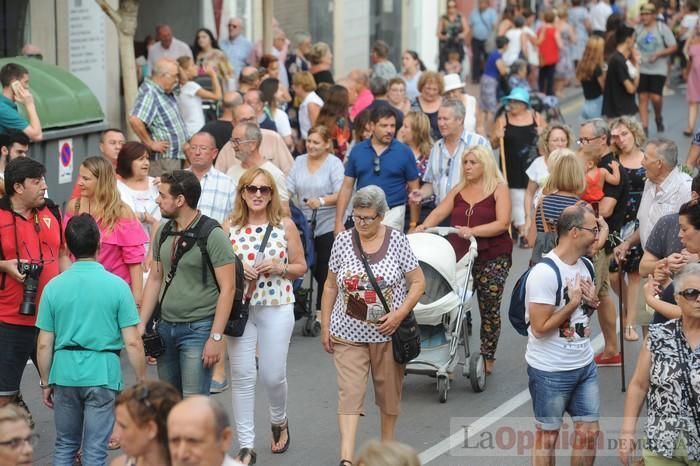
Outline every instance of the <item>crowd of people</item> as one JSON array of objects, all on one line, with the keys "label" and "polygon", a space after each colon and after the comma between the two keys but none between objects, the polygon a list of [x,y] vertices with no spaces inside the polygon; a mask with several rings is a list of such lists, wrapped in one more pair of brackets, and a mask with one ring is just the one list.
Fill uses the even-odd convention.
[{"label": "crowd of people", "polygon": [[[511,272],[514,246],[532,250],[523,299],[528,338],[525,356],[537,434],[532,463],[551,465],[564,413],[577,423],[572,457],[593,465],[600,412],[598,367],[621,365],[612,293],[621,293],[624,313],[620,328],[626,341],[646,339],[625,405],[620,458],[629,461],[636,419],[648,399],[646,461],[680,457],[699,462],[698,364],[694,355],[700,282],[700,176],[693,179],[681,168],[677,143],[664,137],[649,138],[649,104],[653,109],[657,133],[663,133],[663,98],[677,53],[686,58],[690,136],[697,116],[695,51],[700,34],[697,7],[688,2],[676,16],[651,2],[641,5],[639,25],[627,25],[624,11],[601,0],[587,7],[580,0],[535,11],[509,2],[500,13],[484,0],[467,17],[449,0],[436,30],[440,53],[436,71],[428,69],[415,51],[404,50],[398,71],[386,43],[377,40],[368,52],[371,66],[335,79],[331,47],[299,32],[290,41],[276,22],[270,54],[244,36],[241,18],[231,18],[222,37],[200,28],[191,48],[163,24],[139,63],[141,85],[127,121],[137,140],[128,141],[120,128],[101,133],[100,154],[83,159],[70,201],[59,207],[48,198],[44,166],[31,158],[31,143],[43,137],[25,68],[12,62],[0,69],[0,166],[4,180],[0,208],[0,339],[7,349],[0,354],[0,459],[14,465],[32,461],[33,421],[19,388],[28,359],[35,360],[45,405],[54,410],[56,436],[54,464],[106,465],[108,449],[123,448],[113,465],[232,465],[257,463],[255,403],[257,376],[269,397],[270,452],[283,455],[291,446],[287,370],[298,285],[309,271],[319,287],[311,307],[319,320],[322,347],[334,358],[338,388],[339,464],[419,464],[414,451],[395,442],[405,367],[394,358],[391,338],[422,296],[427,281],[405,235],[443,225],[457,228],[448,238],[459,261],[475,237],[479,254],[472,269],[480,319],[480,348],[487,375],[495,372],[506,280]],[[535,104],[579,82],[584,100],[581,125],[572,129]],[[357,455],[355,442],[370,371],[381,419],[381,440]],[[605,346],[596,356],[590,342],[592,313],[597,312]],[[230,390],[234,420],[208,395]],[[124,349],[137,384],[125,388],[120,355]],[[685,163],[692,169],[700,160],[700,133]],[[146,364],[157,365],[158,382],[146,378]],[[467,80],[481,87],[478,97],[464,92]],[[235,432],[240,448],[234,457],[227,456]],[[232,321],[241,325],[239,334],[230,337]],[[16,103],[24,105],[28,119],[19,115]],[[667,410],[669,396],[680,401]]]}]

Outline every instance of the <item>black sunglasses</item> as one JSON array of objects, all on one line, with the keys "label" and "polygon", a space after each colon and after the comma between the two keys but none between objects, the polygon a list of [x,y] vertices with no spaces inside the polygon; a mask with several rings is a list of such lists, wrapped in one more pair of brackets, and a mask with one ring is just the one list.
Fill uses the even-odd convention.
[{"label": "black sunglasses", "polygon": [[244,188],[248,194],[254,195],[256,192],[260,192],[261,195],[268,195],[272,193],[272,188],[269,186],[262,186],[248,185],[244,187]]},{"label": "black sunglasses", "polygon": [[375,155],[374,158],[374,174],[379,176],[381,167],[380,166],[380,159],[378,155]]},{"label": "black sunglasses", "polygon": [[696,301],[700,295],[700,290],[699,290],[695,288],[689,288],[676,293],[683,297],[687,300],[692,301]]}]

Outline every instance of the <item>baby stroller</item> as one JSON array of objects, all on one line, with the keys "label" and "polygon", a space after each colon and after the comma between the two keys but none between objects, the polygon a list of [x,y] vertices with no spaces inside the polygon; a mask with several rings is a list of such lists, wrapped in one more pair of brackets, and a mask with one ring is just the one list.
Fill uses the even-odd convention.
[{"label": "baby stroller", "polygon": [[315,337],[319,335],[321,329],[320,322],[317,321],[313,297],[314,297],[314,279],[315,255],[313,239],[315,234],[317,210],[313,210],[311,218],[308,222],[300,209],[290,202],[290,209],[293,220],[299,231],[309,272],[308,288],[303,288],[304,277],[295,280],[293,284],[295,298],[294,309],[295,320],[306,318],[302,331],[302,336]]},{"label": "baby stroller", "polygon": [[459,362],[458,348],[460,344],[464,344],[464,360],[462,374],[469,379],[474,392],[483,392],[486,382],[483,356],[479,352],[471,353],[469,347],[469,340],[473,291],[472,267],[477,255],[477,244],[475,238],[471,238],[468,252],[458,263],[453,248],[443,236],[457,232],[457,229],[448,227],[428,228],[424,233],[409,234],[407,237],[413,251],[418,259],[426,279],[426,290],[413,310],[421,332],[421,353],[417,358],[409,362],[406,367],[406,374],[421,374],[436,378],[440,402],[445,404],[450,386],[451,376]]}]

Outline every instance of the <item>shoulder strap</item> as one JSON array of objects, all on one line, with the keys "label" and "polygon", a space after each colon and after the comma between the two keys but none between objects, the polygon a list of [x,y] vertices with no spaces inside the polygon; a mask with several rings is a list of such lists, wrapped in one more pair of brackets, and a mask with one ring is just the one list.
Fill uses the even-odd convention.
[{"label": "shoulder strap", "polygon": [[202,283],[205,284],[207,280],[206,275],[207,268],[209,270],[218,288],[218,284],[212,262],[207,249],[208,236],[217,228],[220,228],[219,222],[209,217],[203,215],[196,228],[192,232],[196,238],[196,242],[199,248],[202,259],[202,265],[201,269],[202,277]]},{"label": "shoulder strap", "polygon": [[159,262],[160,260],[160,250],[163,244],[167,238],[171,234],[173,227],[173,220],[170,220],[165,223],[161,229],[160,235],[159,237],[159,241],[154,251],[154,259]]},{"label": "shoulder strap", "polygon": [[591,280],[595,281],[595,273],[594,266],[591,260],[586,257],[581,257],[582,262],[583,262],[587,269],[590,275],[591,279]]},{"label": "shoulder strap", "polygon": [[561,301],[562,281],[560,272],[557,265],[551,258],[547,257],[542,257],[541,262],[547,265],[554,270],[556,276],[557,284],[557,288],[555,302],[555,307],[559,307]]},{"label": "shoulder strap", "polygon": [[48,209],[54,216],[58,222],[59,228],[59,236],[60,242],[59,244],[63,245],[63,237],[62,216],[59,208],[52,200],[48,199],[46,201],[46,206]]},{"label": "shoulder strap", "polygon": [[[391,310],[378,284],[370,267],[364,252],[362,249],[361,243],[358,231],[353,228],[352,233],[353,242],[355,243],[360,252],[360,257],[366,272],[367,272],[368,278],[375,292],[379,298],[384,308],[387,313],[391,312]],[[389,229],[387,229],[385,234],[391,234]]]}]

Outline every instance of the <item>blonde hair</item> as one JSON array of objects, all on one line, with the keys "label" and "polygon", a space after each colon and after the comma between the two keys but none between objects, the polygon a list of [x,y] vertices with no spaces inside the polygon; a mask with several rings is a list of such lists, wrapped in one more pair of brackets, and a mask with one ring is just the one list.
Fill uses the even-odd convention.
[{"label": "blonde hair", "polygon": [[564,132],[567,138],[567,149],[571,146],[573,135],[571,129],[566,125],[561,123],[553,122],[546,126],[540,135],[537,144],[538,152],[546,157],[551,152],[548,147],[548,141],[551,134],[554,130],[560,130]]},{"label": "blonde hair", "polygon": [[[89,201],[89,214],[104,228],[108,231],[112,230],[119,220],[124,219],[132,219],[136,217],[128,205],[122,201],[121,196],[117,188],[117,181],[114,169],[110,162],[103,157],[99,156],[94,156],[86,159],[82,162],[81,166],[85,167],[96,179],[96,183],[94,195]],[[76,208],[79,204],[76,202],[73,207],[73,214],[78,214],[80,210]]]},{"label": "blonde hair", "polygon": [[407,113],[404,119],[404,125],[408,125],[410,127],[413,139],[418,149],[418,151],[421,157],[427,157],[431,150],[433,143],[431,136],[431,132],[430,121],[427,115],[423,112],[414,110]]},{"label": "blonde hair", "polygon": [[[628,116],[624,116],[614,119],[609,126],[611,131],[618,126],[623,126],[627,128],[633,136],[635,145],[639,148],[643,147],[647,140],[642,126],[638,120]],[[620,150],[616,143],[610,145],[612,150],[615,154],[620,154]]]},{"label": "blonde hair", "polygon": [[596,36],[591,36],[586,44],[585,49],[576,69],[576,79],[580,81],[590,80],[597,66],[602,66],[604,63],[604,57],[605,41],[602,37]]},{"label": "blonde hair", "polygon": [[421,463],[415,450],[407,445],[395,441],[381,442],[376,440],[372,440],[363,447],[360,453],[356,464],[359,466],[420,466]]},{"label": "blonde hair", "polygon": [[25,421],[28,427],[30,424],[30,417],[28,412],[23,408],[15,404],[11,403],[4,406],[0,407],[0,424],[6,422]]},{"label": "blonde hair", "polygon": [[506,182],[497,166],[492,153],[485,147],[480,145],[476,145],[467,148],[464,152],[461,158],[460,179],[459,185],[461,189],[469,185],[466,179],[464,168],[464,159],[471,153],[476,159],[483,167],[483,190],[484,194],[489,194],[495,191],[499,184],[505,184]]},{"label": "blonde hair", "polygon": [[234,207],[230,217],[231,226],[244,226],[248,224],[249,218],[249,209],[247,204],[243,198],[243,193],[246,187],[252,183],[257,176],[261,175],[265,177],[272,190],[270,201],[266,208],[266,215],[269,222],[274,225],[281,225],[282,213],[280,200],[276,184],[272,176],[267,170],[260,168],[252,168],[243,173],[238,183],[238,194],[236,197]]},{"label": "blonde hair", "polygon": [[330,52],[330,46],[324,42],[320,41],[313,44],[307,56],[310,63],[316,65],[320,63]]},{"label": "blonde hair", "polygon": [[421,73],[417,86],[420,93],[426,85],[430,83],[435,83],[438,87],[438,92],[440,95],[444,94],[444,80],[441,74],[437,72],[433,71],[425,71]]},{"label": "blonde hair", "polygon": [[557,149],[550,154],[548,163],[549,167],[549,176],[543,188],[543,193],[548,194],[557,191],[564,191],[578,194],[584,191],[586,187],[585,174],[585,170],[581,159],[572,151],[568,149]]},{"label": "blonde hair", "polygon": [[317,85],[313,76],[310,72],[306,71],[295,73],[292,79],[293,85],[298,85],[306,92],[311,92],[316,90]]}]

